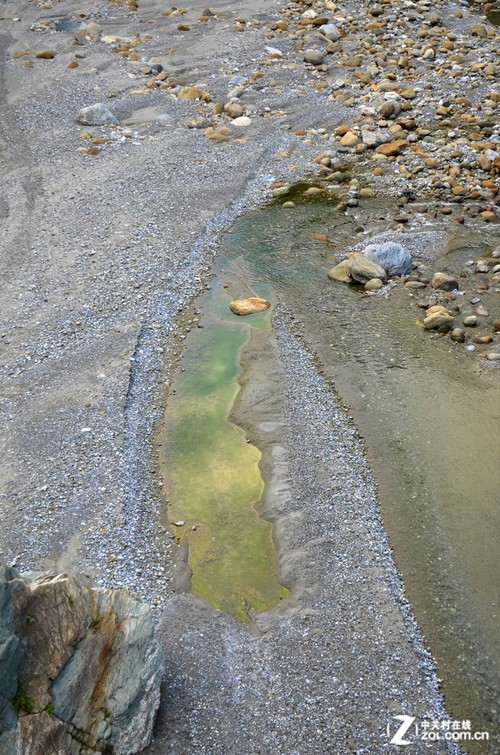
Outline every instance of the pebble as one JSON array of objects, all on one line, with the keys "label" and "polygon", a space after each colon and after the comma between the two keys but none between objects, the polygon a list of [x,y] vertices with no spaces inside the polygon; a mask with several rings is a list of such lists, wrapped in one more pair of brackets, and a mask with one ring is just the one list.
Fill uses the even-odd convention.
[{"label": "pebble", "polygon": [[475,343],[480,344],[486,344],[491,343],[493,339],[491,335],[478,335],[473,337],[473,339]]},{"label": "pebble", "polygon": [[246,127],[250,125],[252,121],[251,121],[250,117],[246,116],[242,115],[244,116],[240,116],[233,119],[232,124],[233,126],[242,127]]},{"label": "pebble", "polygon": [[375,291],[380,289],[383,287],[383,283],[381,279],[379,278],[375,278],[368,280],[365,284],[365,290],[368,291]]},{"label": "pebble", "polygon": [[322,64],[324,60],[324,55],[322,51],[314,49],[307,49],[304,53],[304,60],[305,62],[315,66],[318,66]]},{"label": "pebble", "polygon": [[340,32],[335,24],[331,23],[320,25],[319,30],[328,40],[336,42],[340,39]]},{"label": "pebble", "polygon": [[464,342],[465,340],[465,332],[460,328],[453,328],[450,334],[450,336],[453,341],[460,342]]},{"label": "pebble", "polygon": [[355,133],[351,131],[347,131],[340,139],[340,144],[343,146],[351,147],[356,145],[360,142],[360,138]]},{"label": "pebble", "polygon": [[468,316],[464,317],[463,321],[463,325],[466,327],[476,327],[478,321],[477,316],[473,315]]},{"label": "pebble", "polygon": [[230,118],[234,119],[242,117],[244,114],[244,107],[238,102],[232,101],[224,104],[224,111]]},{"label": "pebble", "polygon": [[177,95],[179,99],[183,99],[192,100],[199,99],[201,96],[201,90],[197,87],[184,87],[179,91],[178,95]]},{"label": "pebble", "polygon": [[402,150],[410,143],[406,140],[402,139],[398,140],[381,144],[375,148],[375,152],[382,155],[389,156],[394,156],[399,155]]},{"label": "pebble", "polygon": [[436,272],[433,277],[431,282],[432,288],[440,289],[446,291],[452,291],[459,288],[458,280],[456,277],[443,272]]}]

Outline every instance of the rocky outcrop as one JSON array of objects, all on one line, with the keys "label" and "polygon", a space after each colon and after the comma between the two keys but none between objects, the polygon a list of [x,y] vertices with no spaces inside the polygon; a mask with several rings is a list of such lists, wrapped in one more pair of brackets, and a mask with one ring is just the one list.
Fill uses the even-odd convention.
[{"label": "rocky outcrop", "polygon": [[160,685],[163,669],[163,655],[155,638],[152,619],[148,606],[140,603],[127,592],[90,588],[71,575],[20,575],[15,570],[4,567],[0,574],[0,752],[45,755],[49,752],[71,755],[90,752],[137,753],[149,743],[160,696]]}]

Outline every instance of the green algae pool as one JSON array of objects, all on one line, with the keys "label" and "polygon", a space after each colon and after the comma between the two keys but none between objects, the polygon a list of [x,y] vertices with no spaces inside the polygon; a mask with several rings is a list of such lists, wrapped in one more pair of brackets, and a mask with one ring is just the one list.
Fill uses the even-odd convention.
[{"label": "green algae pool", "polygon": [[[183,370],[176,375],[168,400],[164,429],[164,471],[170,498],[168,516],[180,543],[188,546],[188,562],[192,571],[191,590],[217,608],[227,611],[242,621],[248,620],[250,610],[262,611],[274,605],[288,593],[277,581],[271,524],[260,517],[257,508],[265,487],[259,467],[261,453],[248,440],[243,430],[230,421],[230,413],[239,390],[240,356],[252,329],[270,329],[270,311],[241,318],[231,313],[228,306],[231,297],[219,283],[198,302],[205,314],[202,319],[203,327],[189,334],[183,356]],[[266,290],[256,293],[265,297]]]}]

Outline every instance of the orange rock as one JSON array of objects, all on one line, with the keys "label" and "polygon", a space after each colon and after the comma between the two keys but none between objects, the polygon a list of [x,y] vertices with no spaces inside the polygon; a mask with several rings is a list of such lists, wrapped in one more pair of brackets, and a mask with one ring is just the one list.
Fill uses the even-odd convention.
[{"label": "orange rock", "polygon": [[309,237],[315,240],[322,241],[328,243],[329,239],[325,234],[317,232],[315,232],[310,234],[309,233]]},{"label": "orange rock", "polygon": [[180,99],[197,99],[200,97],[201,93],[200,89],[197,87],[185,87],[179,92],[178,97]]},{"label": "orange rock", "polygon": [[256,297],[250,297],[245,299],[234,300],[230,302],[229,307],[234,314],[243,316],[267,310],[270,306],[270,302],[264,299]]},{"label": "orange rock", "polygon": [[399,139],[394,141],[381,144],[375,148],[375,153],[382,154],[388,156],[392,156],[399,155],[404,148],[408,146],[408,141],[403,139]]},{"label": "orange rock", "polygon": [[342,125],[338,127],[335,130],[334,134],[337,136],[341,136],[345,135],[348,131],[350,131],[349,127],[346,125]]}]

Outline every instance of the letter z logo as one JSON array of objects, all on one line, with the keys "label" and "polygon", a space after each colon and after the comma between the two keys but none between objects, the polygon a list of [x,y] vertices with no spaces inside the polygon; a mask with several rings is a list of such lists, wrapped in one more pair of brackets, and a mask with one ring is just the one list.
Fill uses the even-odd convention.
[{"label": "letter z logo", "polygon": [[[410,745],[411,741],[403,739],[403,738],[415,720],[415,717],[410,716],[406,715],[397,715],[392,718],[402,722],[399,728],[390,741],[391,744],[400,745]],[[388,732],[388,736],[390,736],[390,722],[387,728]]]}]

